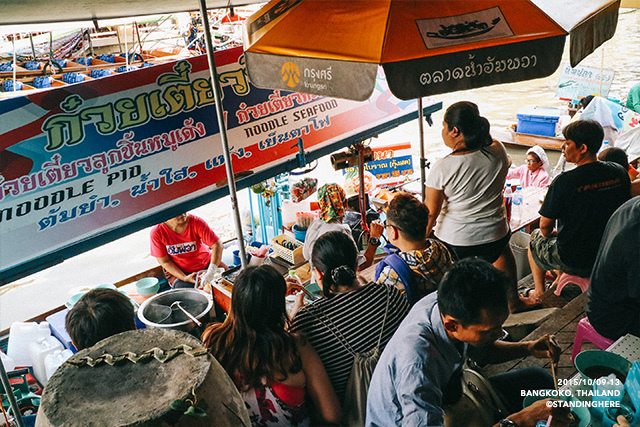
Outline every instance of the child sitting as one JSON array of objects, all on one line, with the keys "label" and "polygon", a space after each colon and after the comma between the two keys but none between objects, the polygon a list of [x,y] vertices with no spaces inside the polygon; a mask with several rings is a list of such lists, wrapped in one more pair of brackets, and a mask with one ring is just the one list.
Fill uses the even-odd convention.
[{"label": "child sitting", "polygon": [[506,177],[507,180],[516,178],[520,180],[520,184],[523,188],[532,186],[539,187],[548,187],[550,184],[550,178],[548,173],[549,163],[547,156],[543,148],[537,145],[530,148],[527,152],[526,164],[509,171]]}]

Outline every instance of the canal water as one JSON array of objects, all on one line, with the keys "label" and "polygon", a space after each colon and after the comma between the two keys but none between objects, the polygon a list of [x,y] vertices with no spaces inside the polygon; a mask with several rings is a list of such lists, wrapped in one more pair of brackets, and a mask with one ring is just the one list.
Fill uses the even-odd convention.
[{"label": "canal water", "polygon": [[[9,328],[12,322],[26,320],[63,304],[76,292],[105,283],[112,283],[157,265],[156,259],[149,255],[149,230],[146,229],[72,258],[59,265],[34,274],[0,288],[0,331]],[[555,93],[561,66],[557,72],[547,78],[439,95],[433,99],[443,102],[443,110],[432,114],[433,127],[425,126],[425,142],[427,158],[432,162],[449,152],[442,142],[440,135],[444,110],[455,101],[468,100],[478,104],[480,111],[490,122],[493,127],[506,128],[516,122],[516,115],[519,108],[536,106],[553,107],[566,107],[567,103],[556,98]],[[583,61],[581,65],[615,70],[615,77],[609,94],[610,98],[625,100],[629,89],[640,80],[640,11],[628,9],[622,9],[615,36]],[[194,210],[193,213],[202,217],[209,223],[224,241],[234,238],[235,234],[229,198],[225,198]],[[418,156],[418,124],[415,120],[381,135],[372,142],[373,146],[394,143],[411,142],[416,160]],[[321,183],[333,181],[342,182],[341,172],[334,172],[327,159],[323,159],[314,173],[316,177],[322,177]],[[507,148],[515,165],[523,164],[526,148]],[[248,190],[242,190],[239,195],[240,210],[248,217]],[[560,152],[547,151],[553,166],[557,161]],[[562,62],[568,62],[568,48]]]}]

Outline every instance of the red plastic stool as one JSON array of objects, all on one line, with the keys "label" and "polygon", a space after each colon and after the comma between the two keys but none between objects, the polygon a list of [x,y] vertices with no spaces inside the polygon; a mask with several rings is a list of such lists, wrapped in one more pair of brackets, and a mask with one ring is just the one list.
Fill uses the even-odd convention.
[{"label": "red plastic stool", "polygon": [[565,273],[563,273],[559,280],[555,291],[554,292],[555,295],[560,296],[562,290],[567,284],[571,283],[575,284],[580,287],[581,291],[584,292],[588,290],[590,283],[590,278],[585,278]]},{"label": "red plastic stool", "polygon": [[606,349],[614,343],[614,340],[609,339],[599,334],[590,323],[586,316],[579,321],[573,345],[573,349],[571,359],[573,361],[581,349],[584,339],[592,343],[602,350]]}]

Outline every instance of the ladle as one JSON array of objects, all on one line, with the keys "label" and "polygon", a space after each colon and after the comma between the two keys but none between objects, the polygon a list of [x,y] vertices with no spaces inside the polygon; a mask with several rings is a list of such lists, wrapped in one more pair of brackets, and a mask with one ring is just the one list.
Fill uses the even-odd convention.
[{"label": "ladle", "polygon": [[177,300],[179,301],[175,301],[168,306],[156,304],[158,305],[154,305],[159,309],[163,310],[164,316],[159,319],[157,323],[161,323],[165,320],[170,317],[172,312],[177,308],[183,312],[187,317],[199,326],[202,326],[202,323],[194,316],[184,308],[181,306],[181,301]]}]

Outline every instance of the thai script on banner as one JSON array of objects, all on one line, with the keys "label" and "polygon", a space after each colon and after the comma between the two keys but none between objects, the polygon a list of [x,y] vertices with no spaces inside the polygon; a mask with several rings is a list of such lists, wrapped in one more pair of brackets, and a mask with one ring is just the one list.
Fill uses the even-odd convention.
[{"label": "thai script on banner", "polygon": [[[0,273],[81,242],[85,246],[95,237],[115,227],[120,227],[207,193],[226,184],[226,174],[215,105],[206,56],[198,56],[69,86],[50,89],[0,101],[0,235],[3,241],[13,241],[11,248],[0,246]],[[305,150],[311,152],[415,113],[415,104],[394,99],[386,88],[379,89],[368,103],[255,88],[248,80],[241,47],[215,52],[224,109],[224,121],[227,126],[234,173],[246,176],[278,166],[298,154],[292,142],[302,137]]]},{"label": "thai script on banner", "polygon": [[603,69],[579,65],[575,67],[571,67],[569,63],[562,63],[562,71],[559,80],[556,92],[556,96],[562,99],[569,100],[579,99],[589,95],[599,95],[605,98],[608,94],[615,75],[615,71],[610,69]]},{"label": "thai script on banner", "polygon": [[[408,176],[409,178],[414,174],[413,162],[410,143],[400,143],[372,148],[373,154],[373,160],[365,163],[364,167],[365,171],[370,172],[376,178],[375,187],[388,187],[403,182]],[[347,174],[357,172],[358,167],[350,167],[343,169],[343,174]]]}]

